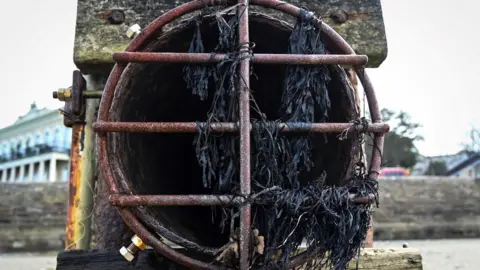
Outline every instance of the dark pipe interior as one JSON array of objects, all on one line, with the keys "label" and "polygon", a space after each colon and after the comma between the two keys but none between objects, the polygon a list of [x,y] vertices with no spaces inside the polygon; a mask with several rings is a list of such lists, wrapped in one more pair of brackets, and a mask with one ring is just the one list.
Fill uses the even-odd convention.
[{"label": "dark pipe interior", "polygon": [[[118,133],[114,135],[117,143],[114,149],[127,180],[134,193],[141,194],[210,194],[211,190],[204,188],[202,184],[201,169],[197,161],[193,144],[194,134]],[[120,121],[185,122],[204,121],[211,102],[202,102],[187,89],[184,81],[183,64],[131,64],[120,82],[112,108],[113,120]],[[216,224],[212,224],[212,207],[157,207],[148,209],[158,221],[169,229],[190,240],[206,246],[220,246],[227,242],[228,228],[221,234],[218,224],[219,219],[215,218]],[[340,141],[336,138],[337,134],[328,135],[328,144],[324,144],[324,136],[314,134],[314,158],[317,165],[312,172],[304,176],[305,180],[319,177],[322,168],[328,172],[327,185],[339,185],[344,180],[346,172],[351,160],[352,145],[350,140]],[[251,76],[251,87],[255,99],[264,113],[272,120],[278,118],[278,114],[285,70],[285,66],[277,65],[254,65],[255,76]],[[256,45],[254,53],[286,53],[291,28],[275,20],[267,20],[264,16],[252,15],[250,25],[250,38]],[[333,79],[329,86],[332,109],[329,114],[329,122],[348,122],[354,118],[354,105],[350,87],[345,83],[346,75],[341,67],[330,67]],[[150,44],[145,50],[160,52],[186,52],[193,35],[193,25],[184,25],[176,28]],[[215,24],[203,22],[202,27],[203,42],[208,53],[216,46],[217,34]]]}]

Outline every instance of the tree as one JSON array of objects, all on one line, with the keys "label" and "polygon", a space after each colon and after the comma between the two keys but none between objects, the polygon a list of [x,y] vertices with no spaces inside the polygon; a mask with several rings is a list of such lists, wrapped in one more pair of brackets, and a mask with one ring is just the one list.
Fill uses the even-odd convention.
[{"label": "tree", "polygon": [[473,126],[469,132],[469,138],[470,138],[469,142],[465,143],[464,145],[464,149],[468,152],[473,154],[474,153],[480,152],[480,129],[474,127]]},{"label": "tree", "polygon": [[430,162],[426,172],[425,171],[425,175],[442,176],[446,174],[447,173],[447,169],[446,165],[444,161],[433,161],[431,162]]},{"label": "tree", "polygon": [[[384,122],[388,122],[391,128],[389,133],[385,136],[383,157],[382,161],[384,166],[393,167],[411,168],[416,164],[419,153],[415,145],[415,141],[423,140],[423,137],[419,136],[416,130],[422,125],[412,122],[410,115],[408,113],[401,111],[397,113],[387,109],[382,109],[381,113]],[[366,148],[368,160],[370,160],[371,153],[374,146],[372,138],[368,138],[367,141]]]}]

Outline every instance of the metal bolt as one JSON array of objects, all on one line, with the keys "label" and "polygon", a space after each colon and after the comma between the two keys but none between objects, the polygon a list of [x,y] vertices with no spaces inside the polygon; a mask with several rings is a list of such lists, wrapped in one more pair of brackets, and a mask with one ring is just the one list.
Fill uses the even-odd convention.
[{"label": "metal bolt", "polygon": [[125,15],[123,11],[121,10],[112,10],[108,13],[107,17],[107,21],[111,24],[118,25],[116,24],[121,24],[125,22]]},{"label": "metal bolt", "polygon": [[87,90],[82,92],[83,97],[88,99],[93,98],[101,98],[103,91],[101,90]]},{"label": "metal bolt", "polygon": [[53,93],[53,98],[62,101],[67,101],[71,100],[71,89],[66,89],[62,88],[55,91]]},{"label": "metal bolt", "polygon": [[128,261],[132,261],[140,250],[144,250],[147,246],[137,235],[134,235],[131,239],[132,243],[127,247],[123,247],[119,250],[121,255]]},{"label": "metal bolt", "polygon": [[344,23],[348,20],[348,14],[343,10],[337,10],[331,13],[330,17],[335,23],[341,24]]},{"label": "metal bolt", "polygon": [[[58,90],[53,92],[52,95],[54,99],[58,99],[61,101],[67,101],[71,100],[71,90],[69,89],[60,89]],[[86,90],[82,92],[82,96],[87,99],[101,98],[103,91],[101,90]]]},{"label": "metal bolt", "polygon": [[132,39],[141,32],[141,28],[140,25],[136,24],[130,26],[127,31],[126,33],[127,37]]}]

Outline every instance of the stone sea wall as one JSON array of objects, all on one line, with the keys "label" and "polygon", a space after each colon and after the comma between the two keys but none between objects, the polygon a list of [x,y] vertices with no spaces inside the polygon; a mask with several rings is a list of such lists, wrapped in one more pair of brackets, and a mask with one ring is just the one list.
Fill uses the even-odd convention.
[{"label": "stone sea wall", "polygon": [[41,183],[36,184],[0,184],[0,252],[17,251],[29,251],[58,250],[64,246],[67,203],[68,197],[67,188],[67,184],[63,183]]},{"label": "stone sea wall", "polygon": [[[374,213],[375,240],[459,238],[480,237],[480,185],[473,181],[453,179],[420,179],[409,180],[404,179],[388,180],[380,180],[380,208],[376,209]],[[64,183],[53,184],[47,183],[43,184],[0,184],[0,245],[0,252],[39,251],[59,250],[64,248],[67,195],[68,186]]]},{"label": "stone sea wall", "polygon": [[431,239],[454,238],[480,238],[480,183],[470,180],[442,178],[423,179],[418,178],[411,180],[398,179],[394,180],[380,180],[380,207],[376,209],[374,215],[375,239],[381,240],[404,239]]}]

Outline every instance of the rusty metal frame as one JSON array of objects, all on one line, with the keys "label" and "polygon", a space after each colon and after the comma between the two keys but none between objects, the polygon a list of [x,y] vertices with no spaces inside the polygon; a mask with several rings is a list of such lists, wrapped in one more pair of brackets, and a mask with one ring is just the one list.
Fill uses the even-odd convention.
[{"label": "rusty metal frame", "polygon": [[[87,82],[79,70],[74,70],[72,85],[70,88],[71,94],[71,99],[65,101],[64,109],[62,112],[64,115],[64,125],[72,128],[72,139],[70,153],[69,197],[67,211],[65,249],[89,249],[91,240],[91,214],[93,207],[93,187],[94,185],[92,169],[92,160],[94,139],[91,125],[95,116],[95,104],[91,104],[92,100],[86,100],[87,96],[83,93],[92,93],[92,91],[87,91]],[[97,97],[99,92],[93,91]]]},{"label": "rusty metal frame", "polygon": [[[98,134],[98,147],[100,166],[111,193],[111,203],[117,206],[123,219],[132,230],[149,245],[164,256],[188,267],[198,269],[220,269],[220,267],[187,256],[174,250],[149,231],[128,207],[144,205],[215,205],[236,204],[240,206],[240,270],[249,269],[248,247],[250,246],[251,202],[241,203],[230,196],[189,195],[185,196],[165,195],[155,195],[145,196],[120,194],[120,187],[127,187],[126,194],[133,194],[123,177],[116,177],[113,172],[120,169],[116,167],[116,163],[111,163],[107,146],[109,142],[106,132],[197,132],[197,123],[129,123],[111,122],[110,111],[118,82],[129,62],[166,62],[189,63],[207,63],[221,61],[225,56],[221,55],[178,53],[160,53],[136,52],[165,25],[182,16],[212,5],[223,5],[228,4],[223,0],[198,0],[186,3],[163,14],[146,27],[129,45],[125,52],[114,54],[113,59],[117,62],[110,74],[103,93],[98,114],[98,121],[92,126]],[[384,134],[389,131],[389,126],[381,121],[381,116],[374,90],[363,65],[367,62],[367,57],[357,55],[344,39],[329,26],[314,16],[314,21],[321,30],[330,47],[341,54],[335,55],[285,55],[265,54],[255,55],[254,63],[261,64],[333,64],[352,65],[363,86],[368,102],[373,124],[369,124],[368,131],[375,132],[374,142],[378,147],[373,150],[370,165],[370,178],[377,179],[383,146]],[[215,131],[240,132],[240,179],[241,193],[246,196],[250,195],[250,133],[251,129],[249,105],[249,79],[250,61],[249,57],[243,57],[240,66],[240,75],[242,79],[239,83],[240,93],[239,99],[240,115],[239,127],[237,130],[235,123],[219,123],[209,127]],[[239,44],[249,44],[249,31],[248,27],[249,13],[249,5],[255,5],[280,11],[295,17],[300,17],[301,9],[285,2],[276,0],[239,0],[237,4],[237,13],[240,19],[239,26]],[[284,132],[310,131],[315,132],[342,132],[347,129],[352,132],[359,128],[352,124],[344,123],[324,123],[320,124],[302,123],[281,123]],[[303,263],[308,256],[320,250],[308,250],[290,259],[289,267],[295,267]],[[371,203],[371,197],[352,199],[353,203]],[[239,50],[244,53],[248,54],[248,50]]]},{"label": "rusty metal frame", "polygon": [[64,111],[64,125],[72,128],[72,137],[70,153],[70,166],[69,189],[69,197],[67,210],[65,248],[68,249],[87,248],[89,246],[80,241],[84,233],[84,228],[78,226],[84,219],[80,197],[81,193],[80,190],[82,186],[82,157],[81,153],[82,135],[84,131],[85,112],[81,109],[81,99],[78,98],[86,88],[86,82],[79,70],[73,71],[73,77],[71,89],[73,96],[72,100],[65,102]]}]

